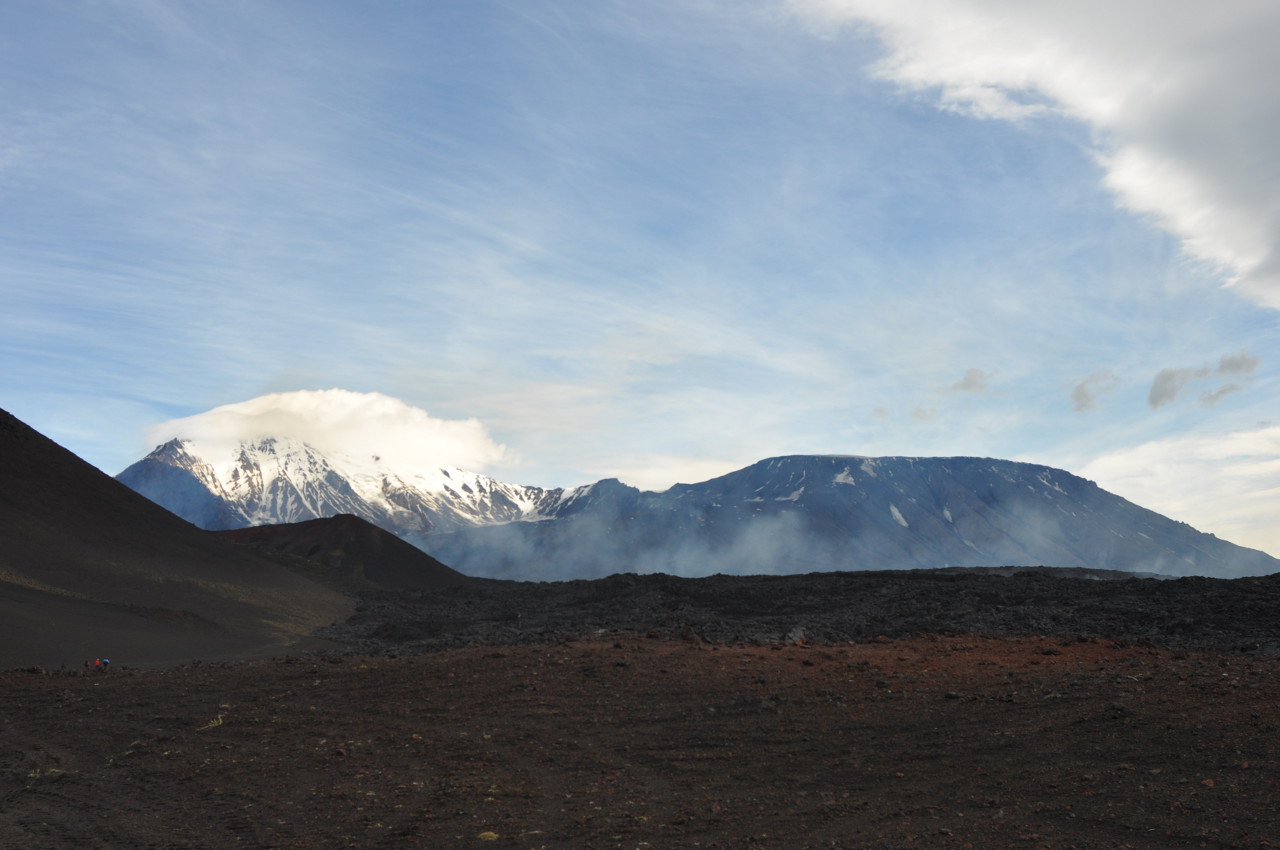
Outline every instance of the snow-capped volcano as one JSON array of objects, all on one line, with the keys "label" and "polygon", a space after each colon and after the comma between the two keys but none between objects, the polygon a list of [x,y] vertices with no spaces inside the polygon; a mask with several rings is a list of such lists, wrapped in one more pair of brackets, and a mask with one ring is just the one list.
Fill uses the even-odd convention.
[{"label": "snow-capped volcano", "polygon": [[564,491],[505,484],[487,476],[454,468],[394,468],[377,455],[359,457],[333,452],[324,453],[296,438],[265,437],[226,447],[184,439],[172,439],[118,475],[120,481],[204,529],[219,530],[266,524],[289,523],[351,513],[416,543],[421,536],[475,526],[544,518],[555,510],[565,496]]}]

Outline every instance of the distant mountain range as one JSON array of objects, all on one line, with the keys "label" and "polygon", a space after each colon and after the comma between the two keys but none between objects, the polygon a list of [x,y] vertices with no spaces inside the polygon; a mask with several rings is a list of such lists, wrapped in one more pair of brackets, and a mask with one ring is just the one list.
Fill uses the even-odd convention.
[{"label": "distant mountain range", "polygon": [[662,493],[644,492],[611,479],[568,490],[522,487],[458,469],[394,469],[377,457],[328,456],[297,440],[279,437],[241,443],[228,452],[180,438],[166,443],[118,475],[121,482],[204,529],[229,529],[352,514],[390,531],[467,575],[540,580],[595,577],[621,572],[666,572],[684,576],[960,566],[1039,565],[1226,577],[1280,573],[1280,562],[1264,553],[1237,546],[1140,507],[1066,471],[1038,465],[983,458],[796,456],[773,458],[699,484],[679,484]]},{"label": "distant mountain range", "polygon": [[[1050,565],[1100,578],[1139,571],[1219,576],[1280,573],[1280,562],[1148,512],[1059,469],[996,460],[829,457],[777,457],[710,481],[652,494],[609,480],[567,491],[517,487],[456,470],[424,472],[382,470],[376,457],[359,464],[283,440],[258,441],[227,458],[180,443],[163,446],[136,467],[154,487],[170,482],[180,503],[243,528],[204,532],[88,464],[0,410],[0,667],[36,663],[54,667],[104,655],[129,666],[270,655],[328,646],[311,632],[349,616],[367,591],[380,591],[376,599],[450,599],[484,585],[440,562],[474,575],[540,579],[584,577],[626,571],[662,571],[693,576],[710,573],[775,573],[955,565]],[[404,521],[403,536],[431,549],[437,560],[349,510],[353,508]],[[507,608],[540,585],[516,586]],[[284,510],[296,522],[257,525]],[[573,585],[571,592],[593,598],[589,585]],[[219,485],[217,493],[199,483],[199,475]],[[313,511],[336,511],[331,517],[308,519]],[[802,582],[788,592],[807,594]]]}]

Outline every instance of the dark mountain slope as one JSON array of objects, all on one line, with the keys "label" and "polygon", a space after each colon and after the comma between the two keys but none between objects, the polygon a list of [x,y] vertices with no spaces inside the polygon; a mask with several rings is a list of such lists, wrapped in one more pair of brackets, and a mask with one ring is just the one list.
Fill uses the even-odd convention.
[{"label": "dark mountain slope", "polygon": [[304,640],[314,628],[344,618],[351,610],[350,600],[250,550],[228,544],[169,513],[88,464],[7,413],[0,410],[0,666],[32,663],[61,664],[104,653],[123,663],[157,663],[194,657],[221,657],[282,648]]},{"label": "dark mountain slope", "polygon": [[467,582],[467,577],[443,564],[416,547],[356,516],[345,514],[333,517],[297,523],[265,526],[214,532],[219,537],[230,542],[258,547],[306,559],[316,565],[316,579],[347,591],[370,590],[432,590]]}]

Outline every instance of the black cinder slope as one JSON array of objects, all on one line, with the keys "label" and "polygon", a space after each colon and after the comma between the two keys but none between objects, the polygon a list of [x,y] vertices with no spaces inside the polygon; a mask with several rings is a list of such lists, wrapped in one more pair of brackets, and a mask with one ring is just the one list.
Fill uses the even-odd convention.
[{"label": "black cinder slope", "polygon": [[276,651],[305,642],[312,629],[346,617],[353,608],[350,600],[253,552],[224,542],[177,517],[104,474],[6,412],[0,410],[0,666],[75,663],[87,656],[105,655],[125,664],[157,664],[193,658],[215,658]]},{"label": "black cinder slope", "polygon": [[347,591],[382,589],[391,590],[432,590],[464,583],[469,579],[416,547],[356,516],[344,514],[333,517],[297,523],[263,526],[214,532],[219,537],[230,542],[260,547],[306,559],[318,565],[317,579]]}]

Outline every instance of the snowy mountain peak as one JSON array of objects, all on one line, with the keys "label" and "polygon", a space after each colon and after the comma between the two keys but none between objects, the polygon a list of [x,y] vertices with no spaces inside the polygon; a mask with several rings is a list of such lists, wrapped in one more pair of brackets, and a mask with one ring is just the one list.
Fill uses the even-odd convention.
[{"label": "snowy mountain peak", "polygon": [[558,503],[561,491],[505,484],[487,476],[454,468],[393,469],[378,454],[358,457],[336,453],[325,454],[301,440],[287,437],[262,437],[221,449],[197,440],[175,439],[162,445],[118,476],[120,481],[202,527],[223,529],[265,524],[297,522],[347,513],[353,514],[412,540],[415,535],[538,517]]}]

